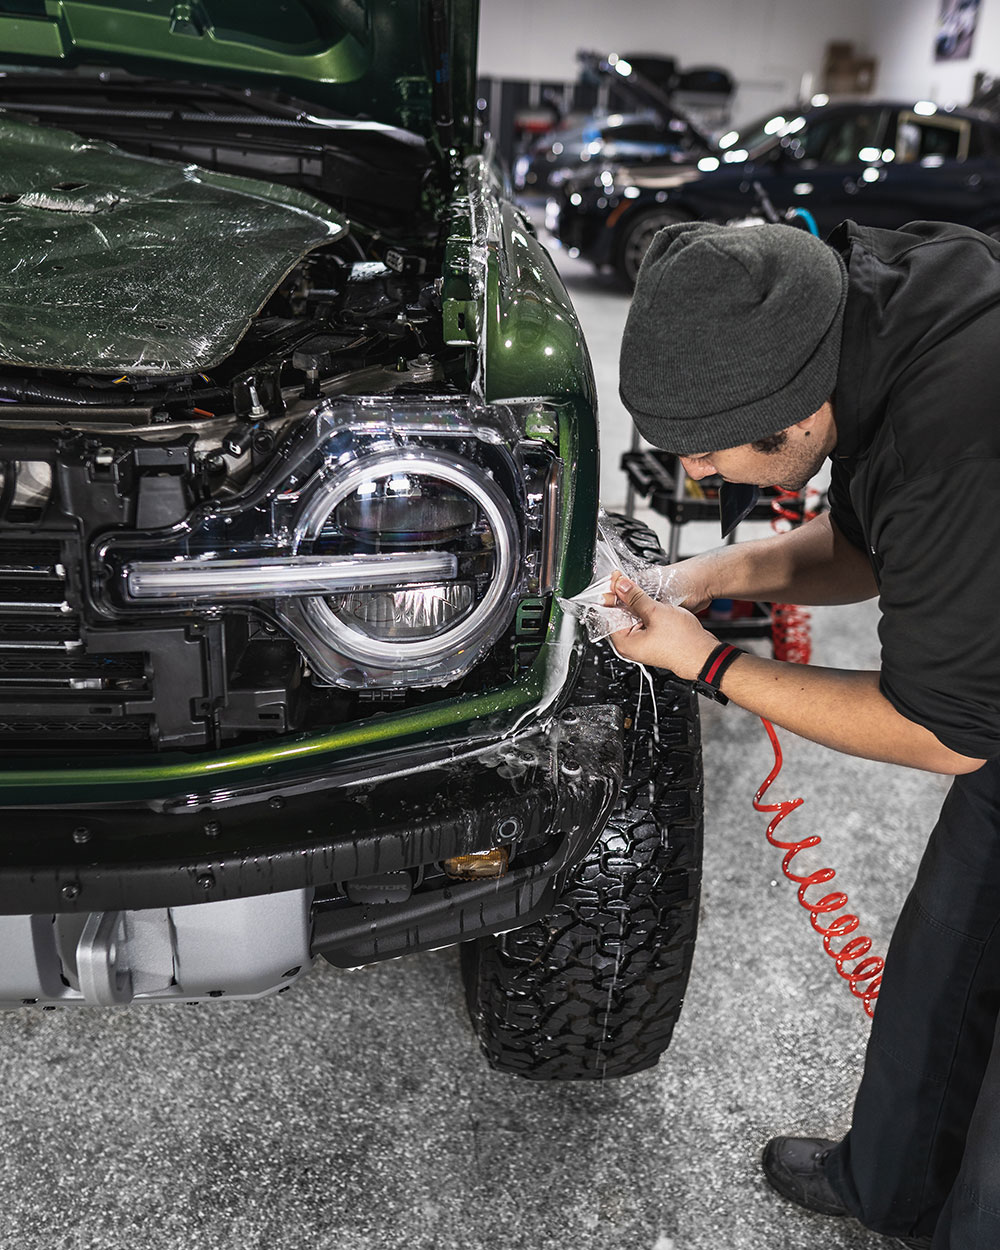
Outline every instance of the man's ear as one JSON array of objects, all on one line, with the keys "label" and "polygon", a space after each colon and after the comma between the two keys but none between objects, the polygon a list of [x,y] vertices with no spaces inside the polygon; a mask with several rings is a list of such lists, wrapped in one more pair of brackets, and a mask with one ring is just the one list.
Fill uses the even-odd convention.
[{"label": "man's ear", "polygon": [[821,431],[825,431],[828,420],[832,419],[832,405],[827,401],[821,408],[809,416],[795,423],[793,428],[798,428],[804,432],[812,434]]}]

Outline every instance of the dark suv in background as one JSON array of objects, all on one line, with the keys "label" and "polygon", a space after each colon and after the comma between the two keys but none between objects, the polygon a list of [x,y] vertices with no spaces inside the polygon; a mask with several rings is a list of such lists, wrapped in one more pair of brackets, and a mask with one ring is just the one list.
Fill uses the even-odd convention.
[{"label": "dark suv in background", "polygon": [[845,101],[800,110],[792,107],[720,136],[714,151],[680,165],[673,161],[641,165],[607,164],[565,184],[548,206],[547,223],[564,246],[598,266],[612,266],[630,288],[652,237],[664,225],[687,220],[729,221],[747,216],[759,206],[759,186],[779,212],[794,207],[810,211],[822,236],[847,217],[869,226],[895,228],[915,219],[954,221],[992,234],[1000,234],[1000,122],[986,111],[940,108],[931,102]]}]

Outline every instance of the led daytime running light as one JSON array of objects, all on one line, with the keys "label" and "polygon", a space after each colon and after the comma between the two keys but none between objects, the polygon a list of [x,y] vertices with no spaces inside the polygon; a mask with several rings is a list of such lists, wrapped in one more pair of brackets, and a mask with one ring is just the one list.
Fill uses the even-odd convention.
[{"label": "led daytime running light", "polygon": [[127,591],[132,599],[172,599],[211,600],[244,599],[255,594],[277,597],[334,594],[362,588],[397,587],[404,583],[451,580],[457,576],[457,556],[446,552],[424,551],[357,556],[297,556],[284,558],[147,561],[133,562],[125,567]]}]

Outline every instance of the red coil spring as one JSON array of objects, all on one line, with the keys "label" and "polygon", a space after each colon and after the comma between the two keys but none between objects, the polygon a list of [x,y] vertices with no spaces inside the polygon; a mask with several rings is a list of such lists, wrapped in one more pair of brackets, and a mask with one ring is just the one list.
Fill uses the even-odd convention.
[{"label": "red coil spring", "polygon": [[[802,606],[790,604],[772,604],[771,614],[772,644],[774,659],[797,663],[808,664],[811,657],[810,615]],[[814,514],[803,501],[801,509],[791,506],[799,503],[801,497],[799,492],[776,487],[777,493],[771,504],[773,515],[772,527],[777,530],[781,528],[784,521],[789,526],[811,519]]]},{"label": "red coil spring", "polygon": [[[860,999],[869,1018],[873,1017],[875,1000],[878,996],[884,959],[877,956],[866,957],[872,946],[871,939],[863,935],[852,938],[836,951],[832,944],[835,940],[847,937],[858,929],[860,922],[858,916],[845,911],[825,924],[820,920],[846,907],[849,901],[847,894],[841,891],[832,892],[813,902],[807,900],[806,893],[812,886],[825,884],[836,876],[835,869],[827,867],[802,876],[792,871],[791,864],[797,854],[820,844],[821,838],[815,834],[797,841],[782,841],[775,836],[775,831],[782,820],[804,802],[801,797],[765,805],[762,800],[782,768],[782,753],[774,728],[768,720],[761,718],[774,750],[774,765],[754,797],[753,804],[755,811],[776,813],[767,828],[766,837],[773,846],[786,851],[781,865],[785,876],[798,885],[798,901],[810,914],[812,927],[823,936],[824,950],[834,960],[838,974],[848,982],[851,993]],[[847,962],[856,959],[860,961],[850,970],[845,967]]]}]

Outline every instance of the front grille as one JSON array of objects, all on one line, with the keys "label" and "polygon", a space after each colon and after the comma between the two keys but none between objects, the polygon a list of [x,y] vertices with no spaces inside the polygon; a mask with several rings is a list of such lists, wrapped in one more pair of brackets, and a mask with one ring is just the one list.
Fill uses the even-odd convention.
[{"label": "front grille", "polygon": [[[144,653],[137,651],[106,653],[89,649],[81,636],[79,619],[70,607],[62,549],[59,543],[18,541],[16,545],[0,540],[0,750],[9,751],[25,748],[37,751],[40,745],[57,750],[70,746],[123,743],[133,746],[151,742],[152,706]],[[144,699],[150,700],[150,715],[135,714]]]},{"label": "front grille", "polygon": [[22,615],[6,617],[0,613],[0,650],[35,651],[69,651],[80,645],[77,622],[73,619],[30,619]]},{"label": "front grille", "polygon": [[87,680],[139,683],[145,684],[144,661],[141,653],[98,656],[80,654],[78,648],[58,654],[0,650],[0,684],[8,684],[21,680],[37,683],[65,682],[68,686],[72,681]]},{"label": "front grille", "polygon": [[63,744],[92,742],[123,741],[142,743],[149,740],[149,722],[144,720],[105,719],[78,716],[56,720],[33,720],[26,718],[0,719],[0,741],[5,749],[22,743],[26,745],[56,740]]}]

